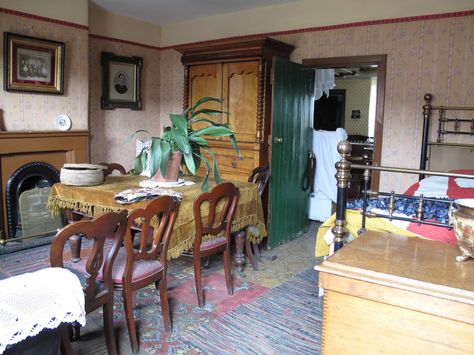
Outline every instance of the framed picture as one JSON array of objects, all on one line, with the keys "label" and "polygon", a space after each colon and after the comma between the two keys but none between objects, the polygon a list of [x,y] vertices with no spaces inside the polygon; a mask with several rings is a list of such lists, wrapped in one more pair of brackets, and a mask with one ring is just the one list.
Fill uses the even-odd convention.
[{"label": "framed picture", "polygon": [[141,96],[140,87],[141,71],[143,60],[141,57],[129,57],[117,56],[108,52],[101,52],[102,76],[102,87],[101,108],[107,110],[117,108],[130,108],[133,110],[141,110]]},{"label": "framed picture", "polygon": [[64,86],[64,67],[65,43],[6,32],[4,34],[4,90],[11,91],[31,92],[57,94],[63,94]]}]

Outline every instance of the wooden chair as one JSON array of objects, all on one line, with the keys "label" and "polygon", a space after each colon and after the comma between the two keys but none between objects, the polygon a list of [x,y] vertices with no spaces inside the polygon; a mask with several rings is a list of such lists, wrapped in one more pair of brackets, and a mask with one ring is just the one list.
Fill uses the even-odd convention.
[{"label": "wooden chair", "polygon": [[[178,211],[179,202],[170,196],[162,196],[153,200],[143,208],[136,209],[129,214],[124,235],[124,243],[120,240],[116,240],[111,252],[114,267],[112,273],[112,281],[114,288],[122,290],[126,318],[129,335],[133,352],[139,352],[139,345],[133,310],[133,292],[155,282],[155,286],[160,292],[160,297],[164,326],[167,331],[171,331],[171,321],[167,293],[167,249]],[[134,228],[136,220],[140,220],[141,233],[137,234],[135,238],[140,237],[138,248],[134,248],[133,243]],[[154,228],[151,224],[154,217],[158,218],[158,226]]]},{"label": "wooden chair", "polygon": [[[223,253],[224,257],[224,267],[227,290],[229,295],[233,294],[230,270],[230,248],[231,228],[239,196],[239,190],[233,183],[227,182],[215,186],[210,192],[201,194],[195,201],[193,207],[196,231],[193,250],[194,268],[196,288],[198,303],[201,308],[204,304],[204,299],[202,287],[201,259],[217,253]],[[212,235],[217,238],[207,241],[202,240],[205,235]],[[208,211],[208,217],[203,217],[203,210]],[[218,212],[216,207],[222,205],[222,209]]]},{"label": "wooden chair", "polygon": [[[113,286],[111,280],[113,262],[111,253],[109,253],[104,262],[104,244],[107,238],[115,236],[115,240],[122,240],[127,213],[124,209],[118,213],[110,212],[91,220],[75,222],[66,226],[58,232],[51,242],[50,255],[50,262],[52,267],[64,267],[64,247],[66,242],[73,236],[80,235],[93,242],[89,254],[84,261],[81,266],[76,264],[74,268],[67,268],[77,275],[83,286],[85,298],[85,308],[86,314],[102,306],[105,335],[108,352],[108,354],[117,354],[113,325],[113,311],[114,299]],[[100,279],[104,282],[97,282],[100,274]]]},{"label": "wooden chair", "polygon": [[[248,178],[248,182],[257,184],[258,189],[260,198],[264,193],[268,183],[271,176],[270,170],[268,166],[265,167],[257,167],[253,169],[250,173]],[[258,244],[252,242],[253,249],[253,253],[251,245],[249,241],[245,235],[245,251],[253,269],[257,271],[258,267],[255,257],[256,257],[258,261],[261,261],[261,258]]]},{"label": "wooden chair", "polygon": [[104,177],[106,177],[112,174],[112,172],[117,171],[121,174],[119,175],[126,175],[126,171],[124,167],[121,165],[117,163],[107,163],[103,162],[98,164],[101,165],[107,166],[107,168],[108,169],[104,170]]}]

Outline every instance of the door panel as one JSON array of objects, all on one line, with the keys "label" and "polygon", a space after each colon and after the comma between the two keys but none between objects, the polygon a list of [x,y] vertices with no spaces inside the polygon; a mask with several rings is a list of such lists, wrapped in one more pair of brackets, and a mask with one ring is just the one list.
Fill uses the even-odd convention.
[{"label": "door panel", "polygon": [[307,226],[308,216],[307,210],[309,194],[308,173],[308,154],[312,138],[313,100],[314,71],[301,65],[276,58],[273,65],[274,75],[272,109],[272,135],[271,150],[272,154],[271,163],[272,175],[270,195],[270,223],[269,246],[274,247],[303,233]]},{"label": "door panel", "polygon": [[227,109],[230,114],[227,119],[232,129],[237,132],[236,137],[239,142],[256,142],[256,130],[257,108],[259,64],[257,60],[247,62],[239,62],[224,64],[223,71],[223,96],[227,105]]},{"label": "door panel", "polygon": [[[201,98],[207,96],[211,96],[217,98],[222,98],[222,87],[221,83],[222,79],[222,64],[208,64],[206,65],[202,65],[192,66],[190,69],[190,105],[192,105]],[[209,102],[201,106],[201,108],[209,108],[222,110],[222,105],[216,102]],[[217,122],[222,122],[222,117],[218,116],[201,115],[201,117],[206,117],[216,121]],[[193,129],[196,130],[207,126],[207,123],[200,122],[193,125]]]}]

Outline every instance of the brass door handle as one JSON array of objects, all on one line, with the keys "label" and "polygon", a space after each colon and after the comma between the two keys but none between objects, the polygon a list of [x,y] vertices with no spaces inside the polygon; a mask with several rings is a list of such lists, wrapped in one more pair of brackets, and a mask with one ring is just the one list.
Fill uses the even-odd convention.
[{"label": "brass door handle", "polygon": [[281,137],[275,137],[274,139],[274,143],[281,143],[279,144],[283,143],[283,138]]}]

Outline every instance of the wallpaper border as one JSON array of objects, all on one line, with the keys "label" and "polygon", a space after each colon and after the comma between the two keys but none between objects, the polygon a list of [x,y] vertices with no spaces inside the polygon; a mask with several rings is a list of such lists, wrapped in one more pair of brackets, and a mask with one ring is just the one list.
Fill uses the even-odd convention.
[{"label": "wallpaper border", "polygon": [[[448,18],[471,16],[474,15],[474,9],[458,12],[444,13],[407,17],[365,21],[359,22],[341,24],[306,28],[282,31],[270,32],[247,35],[229,37],[211,40],[192,42],[161,47],[148,45],[131,41],[120,39],[94,34],[89,33],[89,37],[99,39],[139,46],[146,48],[157,50],[182,49],[195,46],[210,45],[222,42],[236,40],[244,40],[259,39],[270,36],[276,36],[312,32],[327,31],[347,28],[396,23],[443,19]],[[16,16],[24,17],[81,29],[85,30],[89,30],[89,26],[54,19],[13,10],[0,7],[0,13],[4,13]]]},{"label": "wallpaper border", "polygon": [[305,28],[290,30],[271,32],[222,38],[218,39],[201,41],[161,47],[162,50],[171,49],[184,49],[188,47],[216,44],[222,42],[234,40],[259,39],[270,36],[277,36],[311,32],[325,31],[356,27],[396,23],[412,22],[417,21],[434,20],[458,17],[464,17],[474,15],[474,10],[468,10],[459,12],[443,13],[417,16],[366,21],[333,25],[314,27]]},{"label": "wallpaper border", "polygon": [[89,33],[89,38],[92,38],[102,40],[106,40],[108,41],[131,45],[138,46],[149,49],[158,50],[162,50],[163,48],[155,46],[148,45],[140,43],[127,40],[120,39],[106,36]]},{"label": "wallpaper border", "polygon": [[45,22],[57,24],[65,26],[70,27],[76,28],[84,30],[89,30],[89,27],[84,25],[79,24],[60,20],[41,16],[23,12],[18,11],[0,7],[0,13],[3,13],[15,16],[23,17],[38,20]]}]

